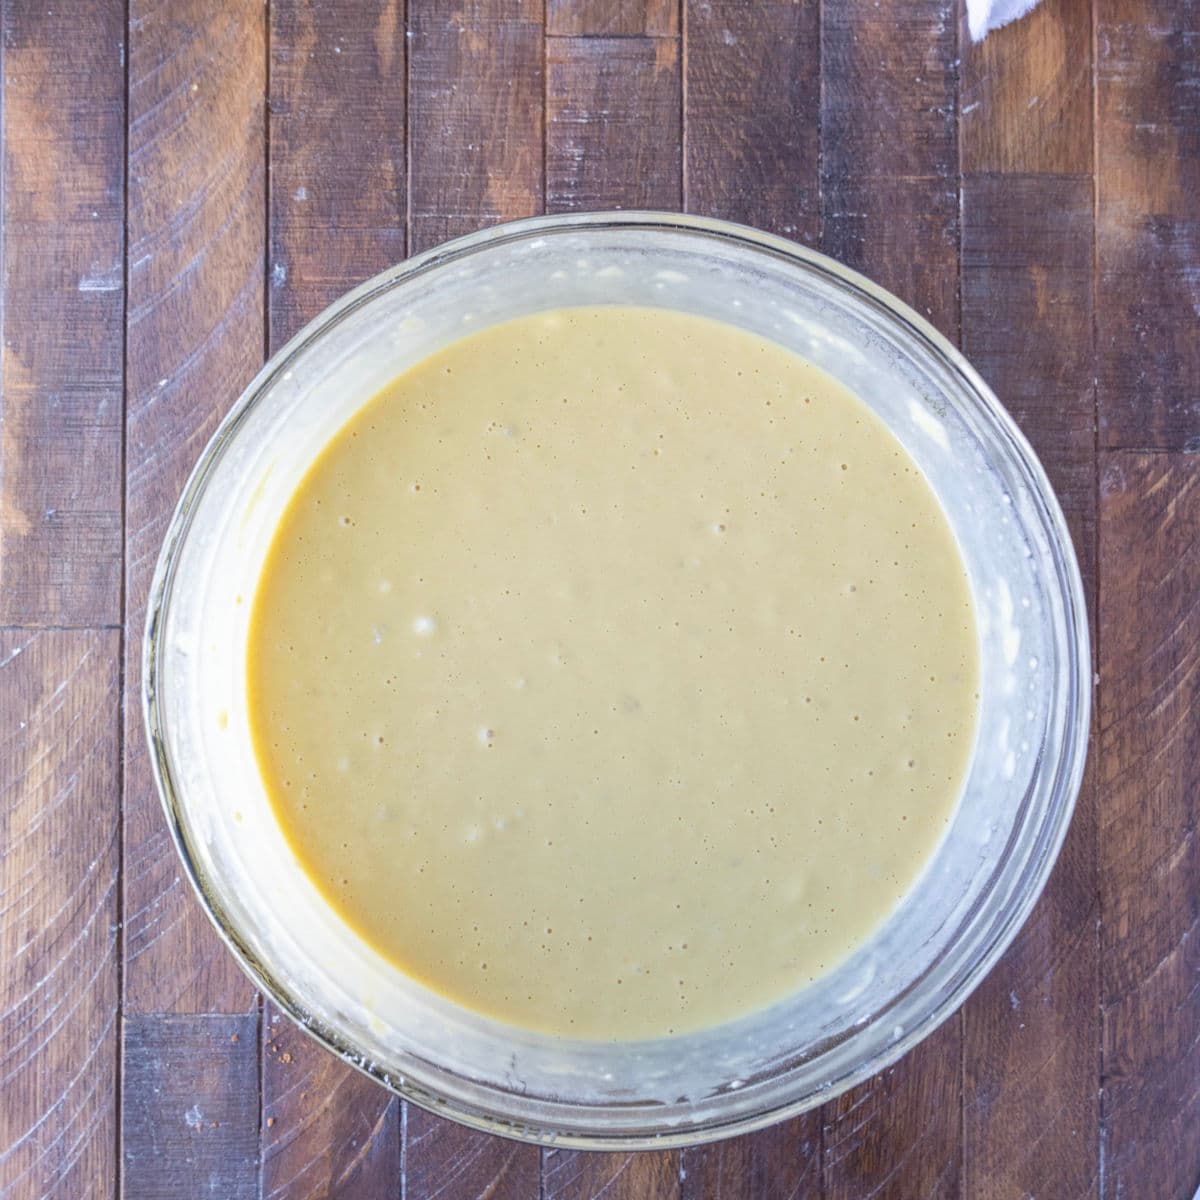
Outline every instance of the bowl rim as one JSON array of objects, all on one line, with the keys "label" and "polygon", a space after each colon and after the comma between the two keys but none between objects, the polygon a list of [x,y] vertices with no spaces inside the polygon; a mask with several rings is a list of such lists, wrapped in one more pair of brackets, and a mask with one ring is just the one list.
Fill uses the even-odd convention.
[{"label": "bowl rim", "polygon": [[[316,1042],[405,1100],[476,1130],[542,1146],[596,1150],[667,1149],[753,1132],[817,1107],[893,1064],[958,1010],[1009,947],[1042,893],[1064,841],[1083,778],[1090,739],[1093,671],[1085,592],[1073,543],[1061,508],[1040,460],[1010,414],[959,350],[916,311],[871,280],[823,254],[778,236],[728,221],[664,211],[630,210],[538,216],[494,225],[444,243],[382,271],[341,296],[296,333],[258,371],[217,426],[190,473],[165,532],[149,590],[142,647],[142,713],[151,769],[174,846],[201,906],[217,934],[254,985]],[[982,948],[965,970],[949,971],[936,1005],[882,1051],[805,1096],[762,1106],[727,1120],[715,1119],[670,1130],[652,1128],[615,1132],[598,1127],[564,1130],[507,1118],[501,1112],[442,1095],[409,1078],[393,1076],[325,1022],[313,1017],[252,951],[209,888],[193,851],[167,744],[158,691],[164,625],[181,550],[208,478],[251,410],[297,357],[329,328],[380,294],[478,251],[541,236],[581,230],[703,235],[781,260],[828,278],[902,327],[939,365],[953,372],[976,398],[1023,473],[1049,540],[1067,639],[1066,716],[1046,814],[1021,868],[1019,893],[986,933]]]}]

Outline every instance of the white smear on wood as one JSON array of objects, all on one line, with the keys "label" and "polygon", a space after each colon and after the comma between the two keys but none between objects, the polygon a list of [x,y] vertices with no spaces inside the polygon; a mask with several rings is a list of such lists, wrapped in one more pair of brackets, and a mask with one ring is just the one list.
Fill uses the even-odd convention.
[{"label": "white smear on wood", "polygon": [[78,291],[82,293],[97,292],[112,292],[120,289],[122,285],[122,272],[119,265],[103,271],[93,264],[92,272],[81,277],[78,286]]}]

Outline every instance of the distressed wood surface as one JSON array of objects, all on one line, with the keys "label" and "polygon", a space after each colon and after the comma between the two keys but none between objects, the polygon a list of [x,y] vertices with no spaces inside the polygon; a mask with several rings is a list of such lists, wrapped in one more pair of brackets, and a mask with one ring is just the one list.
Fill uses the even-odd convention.
[{"label": "distressed wood surface", "polygon": [[818,0],[772,0],[750,6],[739,0],[685,0],[686,83],[684,118],[687,130],[683,204],[687,211],[744,223],[815,246],[820,236],[820,13]]},{"label": "distressed wood surface", "polygon": [[800,1200],[821,1194],[822,1177],[821,1124],[819,1113],[809,1113],[757,1133],[686,1149],[682,1152],[680,1200],[721,1200],[738,1196],[773,1197],[782,1200]]},{"label": "distressed wood surface", "polygon": [[351,287],[405,258],[407,216],[406,43],[403,0],[374,0],[351,7],[276,0],[270,5],[268,154],[269,226],[268,352],[276,352],[296,331]]},{"label": "distressed wood surface", "polygon": [[[871,276],[919,311],[952,340],[958,339],[958,158],[956,114],[958,44],[955,5],[945,0],[851,0],[824,8],[822,124],[822,239],[824,251]],[[955,1196],[962,1189],[962,1037],[960,1016],[956,1013],[932,1036],[884,1074],[853,1089],[823,1109],[824,1189],[829,1198]]]},{"label": "distressed wood surface", "polygon": [[3,358],[0,364],[0,624],[116,625],[121,619],[122,507],[121,503],[124,119],[124,12],[122,4],[109,0],[84,7],[4,4],[0,11],[4,79],[0,134],[4,156],[0,193],[3,215]]},{"label": "distressed wood surface", "polygon": [[[964,1165],[968,1194],[992,1197],[1044,1193],[1063,1198],[1095,1196],[1098,1176],[1097,1109],[1098,982],[1095,770],[1088,772],[1069,834],[1051,881],[1018,939],[964,1008]],[[1049,467],[1074,538],[1090,603],[1095,597],[1094,391],[1091,364],[1092,292],[1092,189],[1089,177],[1025,174],[965,176],[963,187],[962,313],[964,350],[1007,405]],[[1018,340],[1005,333],[1015,322],[1028,332]]]},{"label": "distressed wood surface", "polygon": [[680,54],[677,39],[665,37],[581,37],[548,38],[546,53],[547,86],[546,137],[546,207],[551,212],[603,209],[679,209],[682,203]]},{"label": "distressed wood surface", "polygon": [[116,1105],[119,965],[118,917],[119,817],[118,796],[119,740],[114,716],[119,706],[119,633],[114,630],[0,630],[0,937],[0,1196],[68,1199],[112,1196],[116,1180]]},{"label": "distressed wood surface", "polygon": [[175,1200],[180,1197],[219,1196],[223,1200],[255,1200],[259,1194],[260,1118],[257,1048],[258,1015],[156,1015],[130,1015],[124,1022],[123,1046],[122,1163],[121,1196],[130,1200]]},{"label": "distressed wood surface", "polygon": [[958,341],[958,161],[956,118],[958,44],[955,5],[949,0],[849,0],[825,7],[822,34],[823,90],[821,112],[822,249],[833,257],[869,275],[903,299],[953,341]]},{"label": "distressed wood surface", "polygon": [[[270,7],[268,125],[269,268],[267,298],[268,353],[273,353],[332,301],[359,282],[404,259],[407,239],[406,35],[402,0],[381,0],[348,8],[277,0]],[[261,1064],[263,1125],[261,1194],[265,1198],[342,1197],[355,1200],[389,1200],[401,1171],[401,1102],[296,1031],[268,1002],[264,1006]]]},{"label": "distressed wood surface", "polygon": [[357,1200],[390,1200],[402,1170],[402,1126],[400,1101],[301,1033],[268,1003],[264,1005],[261,1042],[262,1138],[261,1193],[264,1199],[274,1197],[302,1198],[333,1197]]},{"label": "distressed wood surface", "polygon": [[[1098,462],[1100,531],[1099,840],[1102,1053],[1101,1130],[1101,1195],[1192,1195],[1200,1181],[1200,866],[1196,829],[1200,808],[1200,675],[1197,671],[1197,597],[1200,580],[1200,462],[1182,454],[1106,452]],[[1199,340],[1196,335],[1200,276],[1200,5],[1097,0],[1097,318],[1096,371],[1101,447],[1200,451]]]},{"label": "distressed wood surface", "polygon": [[1097,374],[1102,445],[1109,447],[1200,450],[1200,341],[1195,332],[1200,303],[1200,205],[1200,5],[1193,0],[1094,0],[1097,32],[1097,107],[1098,201]]},{"label": "distressed wood surface", "polygon": [[587,1200],[602,1196],[609,1200],[642,1200],[647,1197],[667,1199],[678,1197],[681,1190],[679,1152],[595,1153],[548,1150],[543,1154],[542,1193],[545,1200]]},{"label": "distressed wood surface", "polygon": [[[620,6],[593,2],[572,6],[581,18],[575,23],[576,36],[546,38],[546,210],[641,208],[679,209],[682,199],[681,110],[682,104],[679,43],[677,37],[599,36],[607,31],[604,13]],[[542,1200],[580,1200],[601,1195],[616,1200],[678,1196],[680,1152],[594,1154],[550,1149],[542,1154]]]},{"label": "distressed wood surface", "polygon": [[544,200],[544,17],[542,0],[475,0],[458,8],[433,0],[408,0],[409,185],[409,249],[412,254],[485,226],[542,212]]},{"label": "distressed wood surface", "polygon": [[[750,224],[815,246],[820,242],[820,22],[817,2],[785,2],[748,6],[736,0],[689,0],[685,7],[686,54],[684,200],[687,211]],[[681,1157],[681,1200],[705,1200],[742,1195],[799,1198],[821,1194],[823,1112],[815,1111],[755,1134],[710,1146],[685,1150]]]},{"label": "distressed wood surface", "polygon": [[540,1154],[536,1148],[480,1134],[409,1105],[405,1117],[404,1139],[406,1196],[435,1198],[439,1200],[485,1196],[492,1200],[521,1200],[538,1195],[540,1184]]},{"label": "distressed wood surface", "polygon": [[[1079,38],[1088,21],[1087,4],[1076,0],[1048,0],[1030,21],[1011,25],[977,47],[964,42],[961,91],[962,221],[961,267],[962,347],[1012,413],[1046,465],[1070,526],[1093,616],[1096,597],[1096,531],[1092,127],[1093,96],[1090,41]],[[1014,1195],[1097,1196],[1099,1183],[1097,1059],[1099,950],[1095,754],[1059,862],[1037,907],[1013,946],[964,1008],[964,1180],[967,1194],[1000,1198]]]},{"label": "distressed wood surface", "polygon": [[[409,182],[408,237],[410,254],[427,250],[441,241],[499,222],[538,214],[544,210],[545,27],[542,0],[494,0],[451,8],[434,0],[408,0],[408,114]],[[538,1193],[540,1151],[468,1130],[409,1105],[402,1121],[405,1195],[443,1198],[486,1196],[495,1200],[513,1200]]]},{"label": "distressed wood surface", "polygon": [[1024,21],[1012,23],[977,44],[971,44],[960,14],[960,44],[962,48],[962,73],[960,97],[962,171],[1010,174],[1091,174],[1093,154],[1093,89],[1091,15],[1088,0],[1046,0]]},{"label": "distressed wood surface", "polygon": [[[1034,14],[973,46],[952,0],[407,0],[42,4],[0,0],[0,335],[0,1198],[63,1196],[550,1200],[741,1197],[1190,1197],[1200,1183],[1199,722],[1200,450],[1200,289],[1200,7],[1192,0],[1044,0]],[[140,730],[140,637],[150,573],[179,488],[210,432],[268,353],[349,286],[405,256],[488,224],[540,212],[633,207],[677,208],[746,222],[823,249],[897,292],[967,351],[1039,451],[1064,507],[1090,596],[1099,683],[1093,761],[1059,865],[1025,930],[961,1013],[893,1068],[823,1108],[754,1135],[680,1152],[593,1155],[536,1149],[472,1132],[398,1101],[324,1052],[257,996],[210,931],[177,867],[151,782]]]},{"label": "distressed wood surface", "polygon": [[619,36],[638,35],[674,37],[679,33],[680,16],[678,0],[546,0],[547,33],[554,36]]},{"label": "distressed wood surface", "polygon": [[150,773],[140,717],[141,638],[149,584],[163,536],[183,483],[207,439],[262,361],[265,242],[265,8],[255,0],[213,6],[200,0],[163,6],[132,0],[129,17],[126,393],[125,679],[124,816],[125,1010],[142,1013],[246,1012],[255,1004],[253,990],[212,931],[190,892],[172,848]]},{"label": "distressed wood surface", "polygon": [[1101,996],[1103,1028],[1102,1128],[1103,1196],[1191,1196],[1200,1178],[1200,842],[1200,727],[1200,459],[1192,455],[1121,453],[1105,454],[1100,482],[1101,644],[1099,725],[1100,735]]}]

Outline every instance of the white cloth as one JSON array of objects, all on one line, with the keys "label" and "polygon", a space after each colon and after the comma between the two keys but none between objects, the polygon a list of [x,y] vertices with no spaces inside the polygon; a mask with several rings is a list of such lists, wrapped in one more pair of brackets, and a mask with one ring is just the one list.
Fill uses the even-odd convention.
[{"label": "white cloth", "polygon": [[967,10],[969,31],[973,41],[981,41],[987,33],[1022,16],[1033,8],[1039,0],[967,0]]}]

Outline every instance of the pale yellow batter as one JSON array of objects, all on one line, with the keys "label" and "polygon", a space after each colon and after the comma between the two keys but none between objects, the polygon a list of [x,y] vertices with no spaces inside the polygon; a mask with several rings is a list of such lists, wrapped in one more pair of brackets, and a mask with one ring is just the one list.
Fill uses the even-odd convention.
[{"label": "pale yellow batter", "polygon": [[977,637],[963,564],[935,496],[907,453],[866,407],[829,377],[777,345],[724,325],[665,311],[611,307],[553,312],[481,331],[418,365],[363,408],[332,441],[300,486],[276,533],[255,602],[247,668],[253,733],[265,783],[290,844],[328,900],[355,930],[414,977],[452,999],[509,1022],[581,1037],[634,1038],[690,1030],[739,1016],[799,988],[860,945],[895,906],[927,861],[952,812],[970,753],[977,705]]}]

